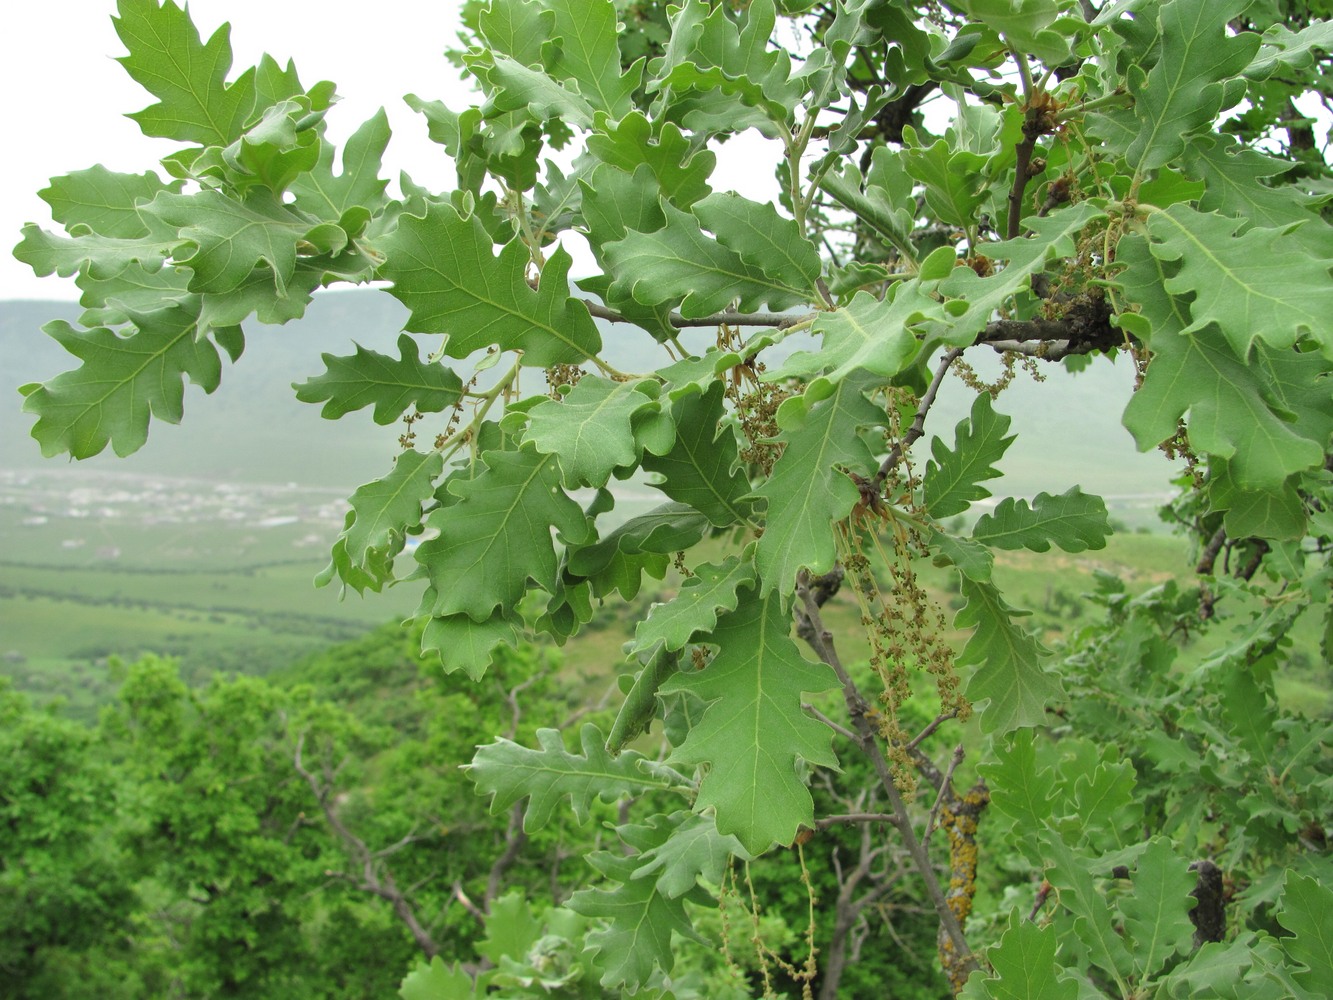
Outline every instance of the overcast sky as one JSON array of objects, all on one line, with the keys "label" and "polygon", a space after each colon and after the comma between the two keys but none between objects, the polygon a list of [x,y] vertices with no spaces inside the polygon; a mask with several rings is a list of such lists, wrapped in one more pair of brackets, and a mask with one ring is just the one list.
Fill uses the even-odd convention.
[{"label": "overcast sky", "polygon": [[[111,23],[115,0],[60,0],[53,2],[8,5],[0,41],[0,92],[5,95],[5,150],[0,159],[0,223],[5,251],[0,257],[0,299],[78,297],[71,279],[39,278],[11,256],[25,221],[52,226],[48,206],[35,195],[53,177],[100,163],[114,170],[142,173],[178,144],[145,138],[125,115],[155,101],[113,60],[126,52]],[[394,133],[384,161],[391,178],[402,168],[434,191],[450,188],[454,173],[441,148],[426,139],[424,121],[400,100],[409,92],[459,108],[469,103],[469,89],[441,53],[456,42],[460,0],[375,0],[371,3],[336,0],[320,3],[285,0],[192,0],[189,11],[205,40],[224,20],[232,24],[233,74],[253,64],[265,50],[283,63],[292,58],[306,87],[321,79],[334,80],[343,99],[328,115],[329,133],[338,144],[380,106],[386,107]]]},{"label": "overcast sky", "polygon": [[[115,0],[55,0],[10,6],[0,44],[0,93],[6,94],[6,150],[0,161],[0,298],[78,298],[73,281],[52,276],[41,280],[11,256],[24,222],[52,227],[48,206],[36,194],[51,178],[100,163],[112,170],[135,173],[157,168],[157,160],[178,147],[174,142],[144,138],[126,115],[155,102],[114,60],[126,53],[112,25]],[[330,0],[320,3],[285,0],[192,0],[188,8],[204,40],[224,21],[230,22],[234,76],[267,52],[284,64],[292,58],[306,87],[324,78],[336,82],[341,101],[327,116],[328,134],[338,144],[383,105],[394,132],[384,159],[384,176],[394,179],[405,169],[417,183],[439,192],[452,188],[455,174],[441,147],[427,140],[424,120],[406,106],[401,97],[410,92],[460,110],[475,101],[475,93],[441,53],[456,45],[461,0]],[[749,197],[770,198],[776,191],[773,152],[751,131],[722,149],[714,187],[740,187]],[[574,245],[576,273],[581,255]]]}]

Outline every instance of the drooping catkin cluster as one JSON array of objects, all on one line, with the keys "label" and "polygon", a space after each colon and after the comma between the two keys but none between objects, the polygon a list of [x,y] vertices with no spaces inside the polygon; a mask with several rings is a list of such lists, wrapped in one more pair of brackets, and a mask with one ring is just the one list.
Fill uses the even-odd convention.
[{"label": "drooping catkin cluster", "polygon": [[[732,405],[742,434],[739,453],[742,462],[754,467],[765,477],[769,475],[782,450],[782,444],[775,440],[779,431],[775,416],[781,403],[793,393],[782,383],[762,380],[766,365],[756,357],[749,357],[731,369],[725,382],[725,395]],[[719,330],[718,347],[725,350],[740,350],[743,345],[738,332],[724,324]]]},{"label": "drooping catkin cluster", "polygon": [[[902,728],[901,709],[911,696],[913,671],[925,671],[934,679],[942,713],[966,718],[971,712],[955,669],[953,652],[946,641],[947,623],[943,610],[925,588],[916,571],[915,562],[930,555],[921,533],[929,517],[918,501],[919,476],[914,471],[908,449],[901,447],[903,413],[915,410],[915,401],[902,390],[889,390],[904,396],[887,400],[886,446],[902,459],[870,481],[854,477],[864,497],[840,531],[841,557],[861,613],[861,622],[870,646],[871,664],[881,682],[880,707],[874,720],[887,745],[896,783],[906,792],[915,788],[916,770],[907,748],[912,736]],[[882,566],[883,584],[874,570]]]},{"label": "drooping catkin cluster", "polygon": [[[912,563],[926,553],[913,531],[893,530],[881,534],[863,526],[844,534],[844,564],[861,612],[861,621],[871,648],[870,662],[881,682],[880,709],[875,720],[886,743],[896,782],[905,793],[915,788],[916,770],[906,747],[912,736],[901,727],[901,708],[912,695],[913,671],[925,671],[935,682],[941,713],[966,719],[971,712],[955,668],[954,655],[945,638],[948,626],[943,610],[924,588]],[[883,585],[877,578],[867,551],[875,552],[887,578]],[[884,537],[891,539],[892,553],[885,551]]]}]

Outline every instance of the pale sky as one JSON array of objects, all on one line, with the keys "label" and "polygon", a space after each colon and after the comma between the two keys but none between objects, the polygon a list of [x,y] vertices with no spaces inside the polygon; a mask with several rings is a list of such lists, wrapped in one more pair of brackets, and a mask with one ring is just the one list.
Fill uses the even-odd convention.
[{"label": "pale sky", "polygon": [[[110,169],[134,174],[157,168],[157,160],[179,147],[175,142],[145,138],[125,115],[155,102],[114,60],[126,52],[112,25],[115,0],[63,0],[10,6],[0,43],[0,93],[6,94],[6,149],[0,160],[0,300],[24,298],[78,298],[73,281],[52,276],[40,279],[11,256],[24,222],[53,227],[48,207],[36,194],[51,178],[100,163]],[[341,101],[327,114],[328,134],[338,145],[382,105],[387,111],[393,132],[381,173],[395,182],[401,169],[432,191],[450,191],[456,177],[443,148],[429,141],[424,120],[401,100],[409,92],[460,111],[480,98],[441,53],[456,46],[461,0],[330,0],[320,3],[285,0],[192,0],[188,10],[205,41],[222,22],[230,21],[234,76],[267,52],[283,64],[293,59],[305,87],[325,78],[336,82]],[[736,187],[754,199],[776,196],[775,151],[752,131],[727,143],[720,153],[714,188]],[[577,238],[569,242],[576,274],[587,271]]]},{"label": "pale sky", "polygon": [[[0,92],[5,95],[5,149],[0,158],[0,229],[4,250],[0,258],[0,299],[78,297],[74,282],[53,276],[41,280],[11,256],[25,221],[52,227],[48,206],[36,194],[50,178],[100,163],[113,170],[137,173],[156,168],[158,159],[178,146],[171,141],[146,139],[125,115],[155,102],[114,60],[126,52],[111,23],[115,0],[60,0],[56,2],[8,5],[0,41]],[[305,86],[325,78],[334,81],[343,100],[328,114],[329,135],[339,143],[382,105],[386,108],[394,134],[385,157],[386,174],[394,179],[402,168],[433,191],[453,187],[453,169],[442,148],[426,139],[424,120],[402,103],[407,92],[460,109],[471,102],[470,90],[440,53],[455,45],[460,0],[396,0],[308,2],[289,0],[193,0],[188,7],[204,40],[224,21],[232,23],[233,75],[256,62],[265,50],[282,63],[293,58]]]}]

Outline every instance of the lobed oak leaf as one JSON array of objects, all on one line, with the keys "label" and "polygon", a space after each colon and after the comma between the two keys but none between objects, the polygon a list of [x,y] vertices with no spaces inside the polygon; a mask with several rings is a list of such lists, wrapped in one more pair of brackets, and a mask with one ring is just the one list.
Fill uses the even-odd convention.
[{"label": "lobed oak leaf", "polygon": [[320,355],[327,372],[292,385],[298,400],[310,403],[324,402],[320,415],[327,419],[336,419],[350,412],[374,405],[374,422],[382,425],[395,422],[410,407],[421,413],[440,412],[459,402],[463,389],[461,379],[453,370],[436,363],[421,362],[415,339],[404,333],[398,339],[399,359],[356,345],[356,352],[351,356]]},{"label": "lobed oak leaf", "polygon": [[571,259],[562,248],[548,259],[536,290],[527,283],[526,272],[531,256],[519,240],[511,239],[495,257],[491,237],[476,214],[464,218],[451,204],[428,203],[424,215],[403,214],[396,229],[379,242],[386,259],[378,274],[394,283],[389,291],[412,311],[406,327],[413,332],[449,334],[443,350],[452,357],[462,357],[491,346],[524,352],[524,363],[538,367],[580,363],[598,355],[602,341],[584,303],[569,296],[567,277]]},{"label": "lobed oak leaf", "polygon": [[790,636],[791,618],[777,594],[762,597],[754,590],[745,590],[735,611],[721,617],[707,640],[719,650],[703,670],[676,672],[660,687],[662,695],[688,691],[708,706],[669,759],[670,764],[710,765],[699,786],[694,810],[714,809],[719,833],[735,835],[748,852],[758,854],[776,843],[791,844],[801,826],[813,827],[813,801],[799,770],[800,762],[837,768],[831,745],[831,731],[802,710],[802,694],[826,691],[838,683],[830,668],[804,660]]}]

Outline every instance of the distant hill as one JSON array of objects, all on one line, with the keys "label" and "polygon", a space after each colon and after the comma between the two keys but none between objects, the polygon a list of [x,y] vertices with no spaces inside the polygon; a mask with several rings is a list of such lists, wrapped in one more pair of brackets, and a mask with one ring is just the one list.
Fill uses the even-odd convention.
[{"label": "distant hill", "polygon": [[[154,421],[146,448],[124,460],[107,453],[87,461],[105,470],[242,482],[285,482],[350,488],[387,470],[397,448],[395,427],[377,427],[364,410],[332,422],[319,417],[319,407],[297,403],[290,382],[324,371],[320,353],[350,354],[353,341],[390,354],[407,314],[402,305],[381,291],[359,290],[319,293],[304,318],[279,328],[247,323],[247,347],[238,364],[225,369],[221,388],[210,397],[194,386],[187,387],[185,420],[179,428]],[[1031,495],[1040,490],[1058,492],[1075,483],[1112,498],[1164,493],[1171,466],[1158,453],[1139,454],[1118,419],[1133,386],[1131,366],[1100,361],[1072,378],[1053,366],[1049,380],[1039,385],[1022,373],[997,402],[997,409],[1012,416],[1018,439],[1002,465],[1007,475],[995,494]],[[39,328],[53,318],[75,321],[80,311],[74,303],[49,301],[0,301],[0,459],[0,467],[19,469],[44,464],[15,390],[25,382],[45,380],[70,367],[72,359]],[[649,339],[630,327],[603,326],[610,361],[624,371],[656,364]],[[968,413],[972,394],[958,379],[949,379],[926,430],[951,441],[954,424]],[[693,335],[700,345],[712,338],[700,332]]]}]

